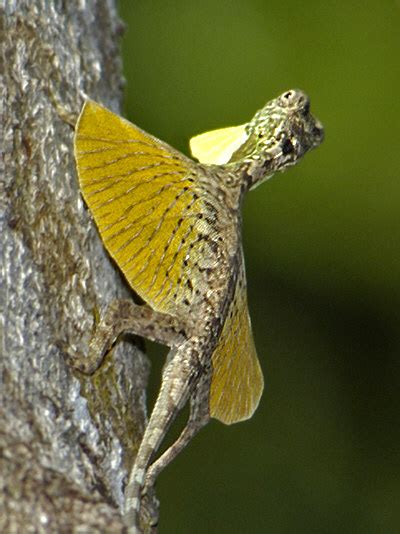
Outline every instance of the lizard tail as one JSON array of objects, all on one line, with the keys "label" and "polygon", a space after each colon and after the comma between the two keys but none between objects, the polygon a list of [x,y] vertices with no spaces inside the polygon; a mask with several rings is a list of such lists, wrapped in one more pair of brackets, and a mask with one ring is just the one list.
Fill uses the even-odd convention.
[{"label": "lizard tail", "polygon": [[144,433],[135,462],[129,477],[125,492],[125,502],[124,519],[129,534],[140,534],[141,530],[140,523],[142,494],[145,484],[149,463],[154,456],[171,424],[180,410],[189,398],[199,374],[199,368],[194,362],[192,357],[198,353],[192,354],[190,349],[185,344],[172,351],[172,357],[164,369],[161,387],[149,421]]}]

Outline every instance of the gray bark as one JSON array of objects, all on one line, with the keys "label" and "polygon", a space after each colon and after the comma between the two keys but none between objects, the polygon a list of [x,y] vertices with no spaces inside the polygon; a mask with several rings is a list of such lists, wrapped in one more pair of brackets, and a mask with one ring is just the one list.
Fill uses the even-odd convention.
[{"label": "gray bark", "polygon": [[1,249],[0,308],[0,532],[119,532],[123,529],[120,511],[122,505],[124,479],[136,453],[146,420],[145,393],[148,371],[148,360],[133,344],[120,343],[95,375],[88,378],[71,371],[64,358],[64,346],[85,353],[93,327],[95,313],[117,296],[126,296],[126,286],[107,256],[79,193],[73,158],[73,129],[60,118],[57,106],[65,106],[75,118],[82,104],[82,91],[117,112],[121,98],[121,67],[118,44],[121,27],[113,0],[60,1],[32,0],[10,0],[0,7],[1,93],[0,245]]}]

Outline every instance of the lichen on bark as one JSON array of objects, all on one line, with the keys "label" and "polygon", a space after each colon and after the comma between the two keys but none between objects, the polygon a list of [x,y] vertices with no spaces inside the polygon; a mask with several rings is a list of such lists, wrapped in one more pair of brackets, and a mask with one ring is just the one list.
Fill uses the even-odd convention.
[{"label": "lichen on bark", "polygon": [[0,301],[0,468],[2,475],[0,497],[0,532],[65,532],[69,531],[118,532],[124,530],[119,510],[122,506],[124,478],[134,458],[146,421],[145,394],[149,363],[141,351],[130,343],[122,342],[91,380],[74,374],[66,363],[61,347],[68,346],[85,353],[96,313],[115,297],[126,296],[128,289],[104,251],[96,231],[79,193],[73,158],[73,129],[58,115],[57,104],[62,105],[76,116],[82,104],[83,92],[117,112],[120,106],[122,81],[119,42],[122,27],[113,0],[61,1],[10,0],[0,7],[1,56],[0,73],[1,109],[0,227],[1,243]]}]

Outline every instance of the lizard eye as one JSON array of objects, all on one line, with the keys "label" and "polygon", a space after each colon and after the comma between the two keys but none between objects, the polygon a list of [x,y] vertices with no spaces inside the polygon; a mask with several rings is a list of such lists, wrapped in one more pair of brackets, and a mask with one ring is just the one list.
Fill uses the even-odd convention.
[{"label": "lizard eye", "polygon": [[285,140],[282,145],[282,154],[285,155],[289,154],[289,153],[293,152],[294,148],[292,142],[291,143],[290,139],[285,139]]},{"label": "lizard eye", "polygon": [[304,117],[307,117],[310,111],[310,104],[309,100],[306,100],[306,101],[303,108],[302,108],[301,112]]}]

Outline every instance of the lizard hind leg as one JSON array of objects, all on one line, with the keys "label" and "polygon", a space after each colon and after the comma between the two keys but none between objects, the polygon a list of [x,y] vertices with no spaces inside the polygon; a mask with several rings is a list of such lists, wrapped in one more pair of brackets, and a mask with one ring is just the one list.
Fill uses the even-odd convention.
[{"label": "lizard hind leg", "polygon": [[190,414],[186,425],[177,439],[168,449],[164,451],[162,455],[153,462],[148,469],[145,484],[144,493],[151,492],[158,476],[165,467],[174,460],[177,455],[183,450],[197,433],[208,423],[210,418],[209,409],[209,401],[210,377],[205,373],[199,380],[190,400]]},{"label": "lizard hind leg", "polygon": [[174,419],[190,397],[203,371],[198,358],[199,351],[194,343],[189,339],[179,347],[172,350],[163,372],[161,387],[150,418],[145,430],[125,491],[125,503],[124,520],[130,534],[139,534],[140,530],[140,515],[141,501],[145,484],[148,467]]},{"label": "lizard hind leg", "polygon": [[89,346],[88,355],[76,354],[72,355],[67,352],[68,361],[71,366],[86,374],[92,374],[99,368],[106,354],[117,340],[119,336],[125,333],[131,333],[171,347],[181,344],[187,337],[185,327],[180,320],[173,316],[155,311],[147,305],[138,305],[129,300],[123,299],[118,299],[111,302],[97,325]]}]

